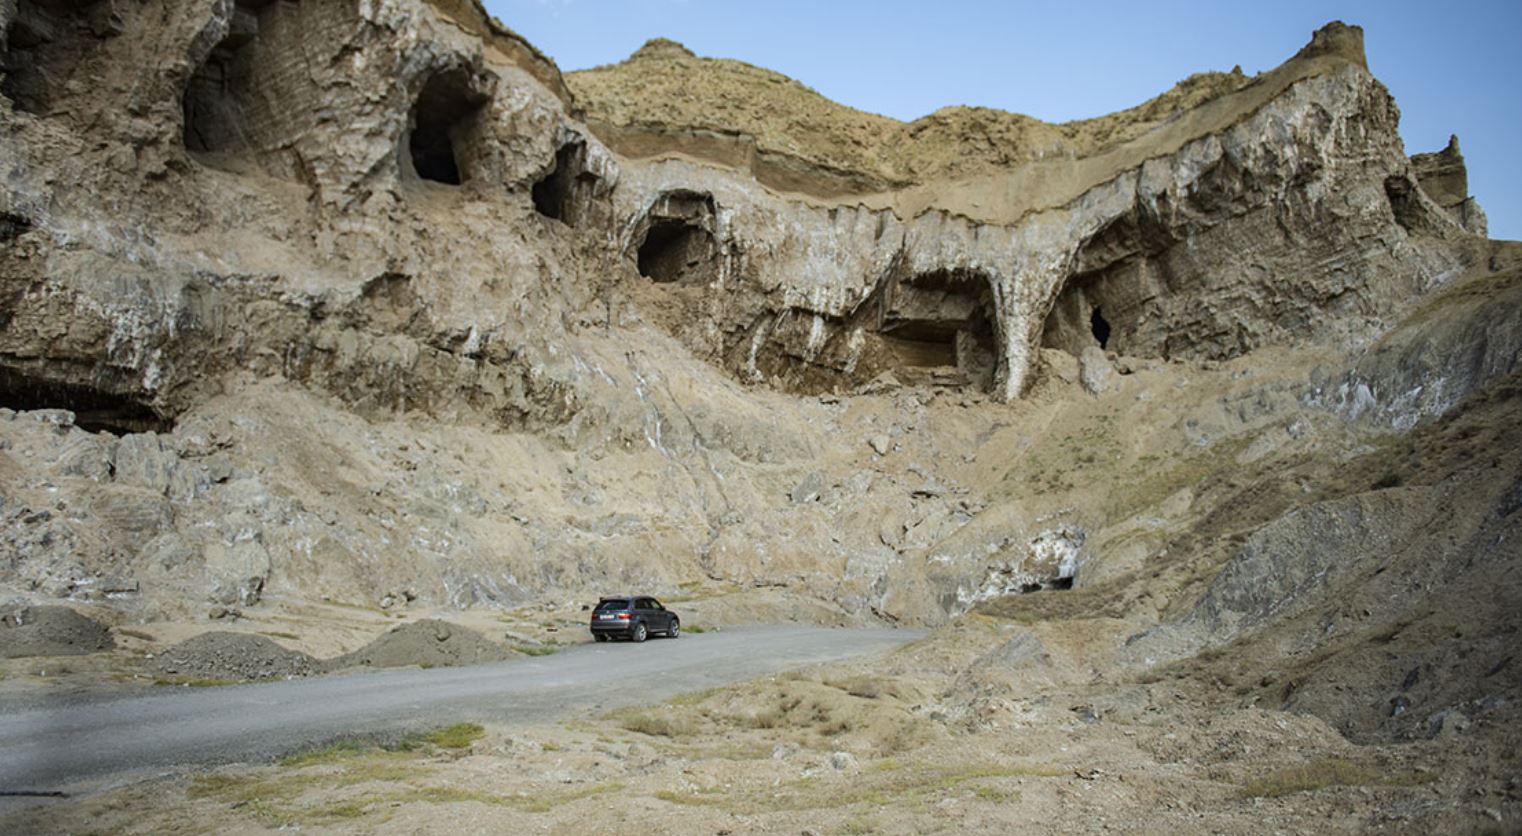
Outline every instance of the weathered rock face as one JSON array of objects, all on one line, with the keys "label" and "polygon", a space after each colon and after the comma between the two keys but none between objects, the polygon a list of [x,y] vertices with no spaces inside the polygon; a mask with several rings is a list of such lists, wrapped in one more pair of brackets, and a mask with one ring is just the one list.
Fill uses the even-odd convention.
[{"label": "weathered rock face", "polygon": [[[648,123],[620,92],[652,76],[681,85],[715,66],[670,43],[645,48],[627,63],[563,81],[553,63],[467,2],[4,0],[0,8],[0,452],[0,583],[26,595],[250,606],[276,596],[491,605],[595,585],[665,589],[696,580],[803,588],[851,613],[934,621],[992,595],[1082,582],[1086,536],[1114,520],[1050,508],[986,510],[1009,478],[975,462],[983,446],[1022,456],[1005,403],[1066,376],[1100,394],[1156,360],[1220,360],[1283,344],[1361,345],[1389,328],[1408,301],[1472,265],[1483,248],[1468,214],[1453,215],[1451,166],[1405,158],[1389,97],[1363,66],[1359,31],[1334,24],[1282,68],[1250,80],[1237,73],[1200,76],[1131,112],[1063,127],[986,111],[949,110],[907,126],[842,110],[758,70],[722,75],[723,97],[657,107]],[[734,102],[764,84],[764,132]],[[945,141],[975,127],[996,138],[976,153]],[[979,413],[969,426],[947,426],[943,396]],[[849,388],[868,392],[863,402],[795,397]]]},{"label": "weathered rock face", "polygon": [[[1003,400],[1019,396],[1032,380],[1036,348],[1045,345],[1078,354],[1089,344],[1144,358],[1225,359],[1267,344],[1307,340],[1360,341],[1382,330],[1405,300],[1446,280],[1468,261],[1465,222],[1425,195],[1395,133],[1397,113],[1387,93],[1364,69],[1359,30],[1332,25],[1294,60],[1248,85],[1226,85],[1187,118],[1121,132],[1119,141],[1069,145],[1053,158],[1018,162],[1019,141],[1010,140],[1012,161],[975,180],[901,184],[890,190],[801,189],[810,199],[753,187],[760,174],[723,155],[696,153],[713,163],[693,164],[691,144],[717,122],[742,132],[745,116],[724,111],[679,114],[693,121],[631,140],[619,73],[660,82],[679,77],[702,89],[701,73],[716,69],[681,52],[640,54],[625,64],[573,77],[572,87],[593,94],[589,117],[612,143],[645,159],[627,162],[615,197],[616,215],[638,217],[653,212],[677,190],[701,193],[717,207],[725,269],[713,270],[706,298],[684,291],[678,333],[689,346],[749,379],[771,379],[805,390],[859,385],[884,370],[944,370],[926,379],[979,387]],[[720,66],[719,93],[745,85],[742,71]],[[646,248],[648,221],[627,228],[629,250]],[[879,137],[893,128],[861,115],[856,133]],[[821,141],[801,134],[769,140],[778,147]],[[1146,122],[1141,114],[1114,117],[1132,129]],[[861,160],[863,181],[877,177]]]},{"label": "weathered rock face", "polygon": [[1413,171],[1424,193],[1449,213],[1450,217],[1465,229],[1483,237],[1487,231],[1486,217],[1476,201],[1469,193],[1467,170],[1459,145],[1458,136],[1451,136],[1448,144],[1442,151],[1412,155],[1411,160]]}]

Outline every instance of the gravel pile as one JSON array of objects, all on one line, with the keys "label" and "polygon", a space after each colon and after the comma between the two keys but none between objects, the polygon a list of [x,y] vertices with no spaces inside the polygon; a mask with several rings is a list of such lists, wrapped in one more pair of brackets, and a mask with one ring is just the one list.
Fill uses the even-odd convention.
[{"label": "gravel pile", "polygon": [[329,670],[349,667],[456,666],[506,660],[517,655],[512,651],[495,643],[476,631],[436,619],[429,619],[398,626],[362,648],[328,662]]},{"label": "gravel pile", "polygon": [[21,606],[0,612],[0,659],[34,656],[78,655],[114,649],[114,642],[107,627],[65,606]]},{"label": "gravel pile", "polygon": [[226,632],[207,632],[170,647],[151,661],[151,667],[159,673],[187,677],[222,680],[256,680],[304,676],[321,671],[324,664],[308,654],[286,648],[264,636]]}]

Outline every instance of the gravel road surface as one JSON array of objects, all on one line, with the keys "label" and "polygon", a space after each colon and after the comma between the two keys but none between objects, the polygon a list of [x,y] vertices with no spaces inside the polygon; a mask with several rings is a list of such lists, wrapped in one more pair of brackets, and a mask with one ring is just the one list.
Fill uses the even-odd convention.
[{"label": "gravel road surface", "polygon": [[172,770],[189,765],[257,761],[346,735],[386,734],[465,721],[524,724],[592,714],[632,703],[661,701],[677,694],[752,678],[790,668],[882,652],[924,636],[923,631],[766,626],[648,641],[579,645],[552,655],[463,668],[403,669],[238,686],[166,689],[166,693],[119,699],[84,700],[52,705],[0,706],[0,796],[42,792],[84,792],[140,774]]}]

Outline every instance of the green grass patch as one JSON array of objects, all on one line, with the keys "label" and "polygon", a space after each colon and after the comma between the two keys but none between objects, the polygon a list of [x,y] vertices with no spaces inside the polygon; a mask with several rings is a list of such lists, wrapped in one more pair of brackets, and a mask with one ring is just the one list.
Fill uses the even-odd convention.
[{"label": "green grass patch", "polygon": [[473,723],[458,723],[423,734],[423,740],[433,745],[441,748],[456,749],[468,747],[471,743],[485,736],[485,730],[481,725]]},{"label": "green grass patch", "polygon": [[522,654],[536,657],[552,655],[560,649],[553,645],[515,645],[514,650]]},{"label": "green grass patch", "polygon": [[368,756],[415,752],[428,748],[453,749],[465,748],[485,735],[484,727],[474,723],[459,723],[426,731],[410,733],[397,740],[387,742],[373,739],[345,738],[333,741],[318,747],[298,752],[279,758],[276,762],[279,766],[296,768],[321,764],[345,763]]},{"label": "green grass patch", "polygon": [[1242,787],[1241,796],[1274,798],[1301,792],[1313,791],[1333,786],[1413,786],[1430,782],[1433,778],[1432,774],[1412,771],[1388,772],[1358,764],[1343,758],[1323,758],[1308,763],[1276,770],[1248,782]]},{"label": "green grass patch", "polygon": [[346,739],[328,743],[320,747],[296,753],[279,758],[276,762],[281,767],[302,767],[316,764],[331,763],[354,757],[376,748],[358,740]]}]

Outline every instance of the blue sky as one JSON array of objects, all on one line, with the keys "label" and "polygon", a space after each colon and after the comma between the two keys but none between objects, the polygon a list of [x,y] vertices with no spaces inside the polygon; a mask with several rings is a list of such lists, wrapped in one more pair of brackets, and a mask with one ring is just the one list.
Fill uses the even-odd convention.
[{"label": "blue sky", "polygon": [[1456,132],[1469,165],[1471,190],[1489,215],[1492,237],[1522,239],[1522,83],[1522,0],[1428,2],[1344,0],[1281,0],[1252,4],[1232,0],[1156,2],[933,2],[825,0],[484,0],[490,11],[557,61],[565,71],[621,61],[647,39],[659,36],[678,40],[700,55],[735,58],[788,74],[840,103],[907,121],[953,103],[994,107],[1057,122],[1100,115],[1141,103],[1193,72],[1241,67],[1249,74],[1275,67],[1296,52],[1320,25],[1335,18],[1364,27],[1370,69],[1389,87],[1402,111],[1402,131],[1408,153],[1441,149]]}]

